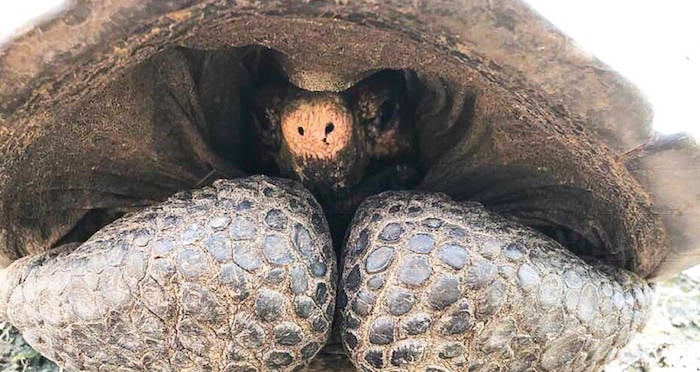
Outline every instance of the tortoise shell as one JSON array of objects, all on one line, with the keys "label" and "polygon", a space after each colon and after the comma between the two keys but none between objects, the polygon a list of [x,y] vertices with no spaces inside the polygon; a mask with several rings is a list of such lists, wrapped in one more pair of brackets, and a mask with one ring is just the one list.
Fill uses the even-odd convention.
[{"label": "tortoise shell", "polygon": [[[240,48],[265,48],[294,85],[311,91],[340,91],[381,69],[405,69],[415,72],[425,93],[418,109],[420,163],[426,175],[416,188],[444,192],[455,198],[479,201],[494,211],[539,228],[562,227],[585,238],[594,247],[587,253],[654,279],[700,263],[699,147],[687,135],[657,136],[651,128],[652,112],[636,88],[601,62],[576,48],[574,43],[520,1],[452,0],[435,2],[371,1],[279,1],[271,2],[114,0],[78,2],[0,46],[0,262],[5,265],[26,254],[42,251],[57,243],[78,220],[101,209],[138,207],[162,200],[175,191],[196,186],[215,169],[226,177],[243,176],[242,153],[225,158],[211,147],[216,134],[208,125],[239,114],[244,76],[204,67],[236,64]],[[195,123],[197,140],[188,144],[182,154],[160,127],[146,125],[143,118],[162,115],[164,101],[186,110],[201,102],[201,110],[185,113]],[[215,75],[218,87],[234,87],[222,95],[198,88]],[[233,103],[224,115],[208,105],[217,96]],[[184,96],[162,97],[175,86]],[[182,78],[181,71],[189,71],[192,77]]]}]

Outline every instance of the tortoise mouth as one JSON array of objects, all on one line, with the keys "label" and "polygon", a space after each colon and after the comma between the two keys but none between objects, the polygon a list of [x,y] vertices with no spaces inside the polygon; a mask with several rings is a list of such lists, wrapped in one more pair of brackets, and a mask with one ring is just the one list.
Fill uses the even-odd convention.
[{"label": "tortoise mouth", "polygon": [[162,200],[179,190],[196,188],[217,178],[233,178],[252,173],[276,174],[274,169],[251,168],[246,135],[237,121],[244,114],[246,89],[267,71],[278,70],[289,81],[307,91],[342,91],[380,70],[407,71],[413,75],[416,132],[417,166],[422,177],[412,188],[445,193],[457,200],[475,200],[498,213],[553,236],[578,255],[596,258],[646,277],[654,272],[667,248],[663,227],[647,195],[614,151],[601,143],[581,118],[549,99],[537,85],[452,39],[446,43],[432,32],[415,34],[386,19],[387,24],[357,24],[351,15],[344,20],[318,18],[311,21],[271,12],[201,19],[202,23],[177,23],[180,13],[153,22],[172,23],[172,32],[144,26],[126,44],[128,51],[94,50],[94,58],[57,79],[48,96],[34,99],[24,95],[2,107],[13,111],[18,122],[32,122],[24,144],[3,173],[7,180],[1,189],[3,221],[13,221],[11,226],[0,228],[4,263],[60,242],[82,239],[120,213]]}]

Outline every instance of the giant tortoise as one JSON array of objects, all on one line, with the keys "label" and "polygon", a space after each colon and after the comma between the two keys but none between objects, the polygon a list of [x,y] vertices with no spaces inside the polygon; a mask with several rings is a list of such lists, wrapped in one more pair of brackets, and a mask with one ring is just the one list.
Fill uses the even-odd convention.
[{"label": "giant tortoise", "polygon": [[652,113],[636,89],[517,0],[394,1],[298,1],[88,0],[77,2],[2,46],[0,53],[0,307],[0,318],[10,321],[39,352],[69,370],[349,370],[474,371],[599,369],[644,325],[654,280],[700,262],[700,150],[687,135],[657,136],[650,127]]}]

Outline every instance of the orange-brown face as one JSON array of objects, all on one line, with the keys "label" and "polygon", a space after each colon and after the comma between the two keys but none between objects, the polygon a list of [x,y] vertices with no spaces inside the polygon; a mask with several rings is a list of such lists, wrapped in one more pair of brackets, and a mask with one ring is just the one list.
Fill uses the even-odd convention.
[{"label": "orange-brown face", "polygon": [[287,100],[280,114],[281,150],[277,158],[277,163],[283,175],[297,178],[309,188],[323,194],[334,194],[353,186],[359,182],[366,163],[365,149],[359,138],[362,134],[356,124],[355,115],[342,95],[335,93],[319,93],[305,92]]},{"label": "orange-brown face", "polygon": [[336,95],[329,94],[327,95],[314,96],[289,102],[284,109],[281,116],[281,127],[283,143],[288,147],[290,153],[294,158],[303,159],[316,159],[326,161],[333,161],[350,145],[353,138],[354,117],[342,100]]}]

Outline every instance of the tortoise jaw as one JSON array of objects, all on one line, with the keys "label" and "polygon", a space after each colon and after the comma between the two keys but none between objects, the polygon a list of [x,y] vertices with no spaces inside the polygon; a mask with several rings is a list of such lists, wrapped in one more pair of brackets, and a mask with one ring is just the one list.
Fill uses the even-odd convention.
[{"label": "tortoise jaw", "polygon": [[358,182],[361,171],[357,165],[351,164],[347,164],[347,160],[328,161],[312,158],[294,158],[287,163],[280,164],[281,173],[286,177],[292,178],[298,180],[306,187],[314,193],[320,196],[329,197],[347,190],[351,186]]}]

